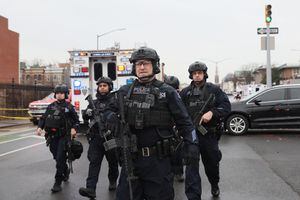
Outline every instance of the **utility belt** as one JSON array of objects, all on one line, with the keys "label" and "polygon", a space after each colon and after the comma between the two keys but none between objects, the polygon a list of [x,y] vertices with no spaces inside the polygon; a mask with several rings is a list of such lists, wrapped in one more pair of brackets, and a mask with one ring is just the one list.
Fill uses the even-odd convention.
[{"label": "utility belt", "polygon": [[54,128],[46,127],[45,129],[46,133],[45,134],[46,146],[49,146],[53,139],[53,138],[58,137],[63,137],[67,134],[66,133],[65,129],[59,128]]},{"label": "utility belt", "polygon": [[146,147],[138,148],[138,153],[137,151],[138,156],[145,157],[156,156],[161,159],[164,157],[167,157],[172,155],[176,150],[175,138],[169,138],[171,139],[166,139],[156,142],[156,145],[150,147]]}]

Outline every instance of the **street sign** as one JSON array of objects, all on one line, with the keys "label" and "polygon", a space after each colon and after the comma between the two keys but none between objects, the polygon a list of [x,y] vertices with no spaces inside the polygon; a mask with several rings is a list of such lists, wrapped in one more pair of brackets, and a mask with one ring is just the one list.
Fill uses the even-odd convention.
[{"label": "street sign", "polygon": [[[261,37],[261,50],[267,50],[267,38],[268,37],[265,36]],[[275,37],[273,36],[271,36],[269,42],[270,40],[269,48],[270,46],[270,50],[275,50]]]},{"label": "street sign", "polygon": [[[257,34],[259,35],[263,34],[267,34],[267,28],[257,28]],[[278,34],[279,32],[279,28],[277,27],[271,27],[270,30],[270,34]]]}]

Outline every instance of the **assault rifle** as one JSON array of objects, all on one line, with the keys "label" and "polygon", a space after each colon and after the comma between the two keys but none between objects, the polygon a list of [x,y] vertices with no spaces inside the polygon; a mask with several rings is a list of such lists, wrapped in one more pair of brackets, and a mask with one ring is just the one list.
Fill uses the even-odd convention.
[{"label": "assault rifle", "polygon": [[210,94],[208,99],[205,102],[201,109],[196,115],[194,118],[194,125],[198,126],[197,127],[197,130],[202,134],[204,135],[207,134],[208,131],[205,128],[201,123],[202,123],[202,120],[201,119],[208,106],[211,104],[214,99],[214,95],[212,94]]},{"label": "assault rifle", "polygon": [[123,167],[125,167],[125,171],[127,175],[127,180],[129,184],[129,188],[130,200],[133,200],[132,181],[138,178],[134,175],[133,170],[132,153],[138,152],[137,148],[136,141],[137,140],[135,135],[132,135],[128,124],[125,119],[124,106],[124,95],[121,94],[121,92],[118,92],[118,99],[120,107],[120,115],[121,119],[120,130],[120,146],[122,151],[123,163]]},{"label": "assault rifle", "polygon": [[91,122],[89,125],[89,129],[90,127],[91,129],[96,122],[98,126],[99,135],[104,138],[105,142],[103,144],[105,151],[108,151],[112,149],[117,147],[117,144],[115,139],[112,139],[108,140],[107,137],[108,136],[112,134],[110,130],[106,130],[102,114],[99,109],[97,109],[95,105],[91,95],[88,95],[85,100],[87,100],[93,111],[93,121],[95,122]]}]

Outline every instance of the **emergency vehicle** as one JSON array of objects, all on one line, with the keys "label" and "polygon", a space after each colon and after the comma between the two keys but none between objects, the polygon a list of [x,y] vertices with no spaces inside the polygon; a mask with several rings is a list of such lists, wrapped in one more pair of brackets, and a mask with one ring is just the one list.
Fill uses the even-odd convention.
[{"label": "emergency vehicle", "polygon": [[80,123],[83,123],[82,115],[82,111],[86,109],[88,105],[88,101],[84,99],[90,94],[95,98],[97,87],[96,82],[99,77],[105,76],[111,78],[114,86],[113,90],[118,90],[121,86],[132,83],[135,77],[131,74],[132,68],[132,64],[130,64],[129,59],[134,49],[110,49],[108,50],[77,50],[69,51],[70,57],[70,76],[71,86],[72,102],[79,116]]}]

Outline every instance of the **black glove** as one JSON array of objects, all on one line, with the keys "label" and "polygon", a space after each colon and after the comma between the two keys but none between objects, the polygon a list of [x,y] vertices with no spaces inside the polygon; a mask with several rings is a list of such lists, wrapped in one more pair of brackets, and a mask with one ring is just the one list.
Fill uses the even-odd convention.
[{"label": "black glove", "polygon": [[183,147],[183,163],[186,165],[193,165],[199,163],[200,155],[199,150],[199,146],[197,144],[191,143],[187,141],[185,141]]}]

